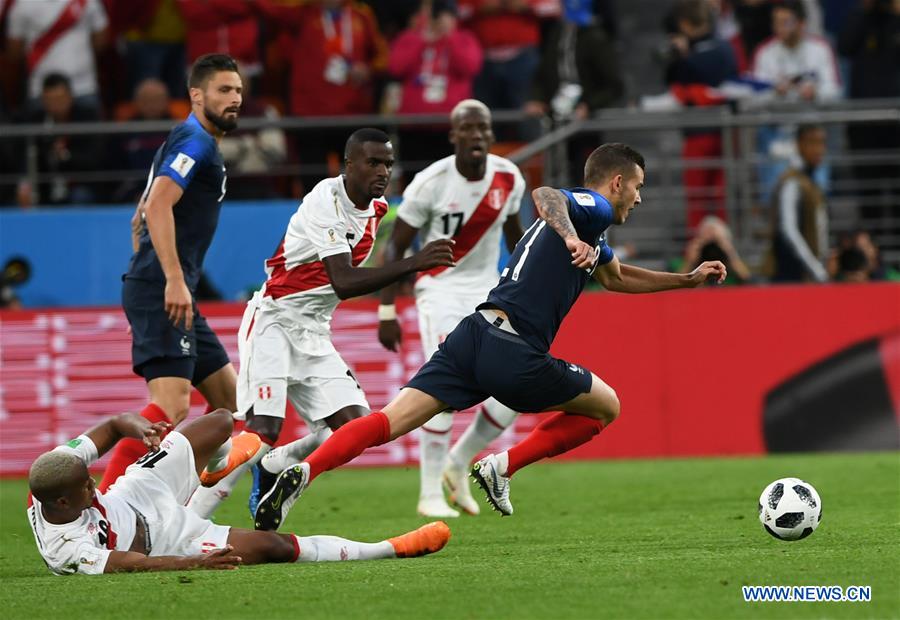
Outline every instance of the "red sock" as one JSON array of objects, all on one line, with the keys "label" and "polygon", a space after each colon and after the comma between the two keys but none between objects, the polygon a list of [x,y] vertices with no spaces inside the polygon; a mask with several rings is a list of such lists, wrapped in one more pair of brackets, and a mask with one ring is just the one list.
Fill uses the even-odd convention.
[{"label": "red sock", "polygon": [[360,454],[369,447],[380,445],[390,440],[390,423],[383,412],[377,411],[367,416],[350,421],[337,430],[317,449],[305,460],[310,465],[310,481],[321,473],[338,467],[348,462]]},{"label": "red sock", "polygon": [[588,441],[605,427],[601,421],[582,415],[559,413],[544,420],[523,440],[508,450],[508,466],[506,475],[510,476],[519,469],[544,458],[555,456],[568,451]]},{"label": "red sock", "polygon": [[[141,440],[126,438],[119,441],[115,447],[98,488],[101,493],[105,493],[112,484],[122,475],[129,466],[146,453],[147,449]],[[157,405],[150,402],[139,414],[151,422],[166,422],[170,420],[165,412]]]}]

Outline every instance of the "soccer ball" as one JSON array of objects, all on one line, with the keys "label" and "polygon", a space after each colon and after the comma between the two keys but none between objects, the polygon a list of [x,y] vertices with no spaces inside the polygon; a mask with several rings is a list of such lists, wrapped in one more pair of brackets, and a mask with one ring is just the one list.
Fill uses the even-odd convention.
[{"label": "soccer ball", "polygon": [[807,537],[815,530],[821,520],[822,506],[821,499],[812,485],[797,478],[783,478],[773,482],[764,489],[759,500],[759,519],[768,533],[777,539],[792,541]]}]

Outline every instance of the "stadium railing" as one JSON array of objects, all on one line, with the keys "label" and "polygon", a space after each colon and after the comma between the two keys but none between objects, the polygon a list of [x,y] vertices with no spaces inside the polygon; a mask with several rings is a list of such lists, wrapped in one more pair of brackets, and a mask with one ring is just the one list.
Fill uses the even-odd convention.
[{"label": "stadium railing", "polygon": [[[879,172],[899,166],[900,146],[886,144],[884,148],[851,151],[846,135],[850,127],[900,125],[900,99],[881,100],[848,100],[812,106],[808,104],[755,105],[752,101],[734,105],[652,112],[631,108],[605,109],[589,120],[554,125],[531,123],[532,133],[538,124],[538,138],[527,144],[507,143],[504,153],[527,171],[530,185],[576,186],[583,154],[578,151],[579,142],[621,141],[636,145],[647,157],[647,183],[639,216],[612,234],[611,241],[620,246],[630,245],[638,262],[658,267],[682,253],[689,231],[686,221],[687,199],[682,178],[686,170],[721,169],[724,175],[722,202],[739,250],[753,267],[761,264],[770,236],[769,193],[779,170],[786,166],[790,153],[790,128],[807,123],[823,124],[828,130],[828,191],[832,233],[861,228],[871,232],[888,264],[900,264],[900,175]],[[35,143],[39,138],[60,135],[121,135],[166,132],[171,128],[171,121],[118,123],[0,125],[2,138],[24,140],[25,178],[36,184],[58,176],[38,173]],[[302,140],[305,132],[324,129],[349,130],[363,126],[379,126],[395,134],[402,128],[421,127],[431,129],[447,127],[446,115],[364,116],[265,119],[243,118],[241,130],[281,129],[294,141]],[[682,135],[706,128],[721,135],[722,157],[686,159],[681,154]],[[295,198],[290,180],[304,174],[322,176],[334,170],[325,162],[307,166],[289,161],[269,168],[266,177],[283,179],[284,197]],[[145,179],[146,170],[107,170],[73,174],[82,182],[110,183]],[[499,134],[515,134],[528,119],[518,111],[496,111],[493,118]],[[691,188],[696,199],[712,198],[718,190],[710,185]],[[7,172],[0,173],[0,187],[18,184],[24,175]],[[404,160],[401,141],[398,168],[429,163]],[[776,142],[770,150],[760,148],[764,139]],[[449,152],[449,146],[436,144],[436,153]],[[230,179],[237,183],[242,175],[229,172]]]}]

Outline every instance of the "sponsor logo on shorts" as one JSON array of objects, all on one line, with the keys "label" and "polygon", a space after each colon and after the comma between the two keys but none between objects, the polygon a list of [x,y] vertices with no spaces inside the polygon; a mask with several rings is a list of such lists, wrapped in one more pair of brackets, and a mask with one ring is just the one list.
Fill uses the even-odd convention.
[{"label": "sponsor logo on shorts", "polygon": [[583,374],[584,370],[580,367],[574,364],[570,363],[569,362],[568,367],[571,371],[579,374]]},{"label": "sponsor logo on shorts", "polygon": [[190,353],[191,342],[188,340],[186,336],[182,336],[181,340],[180,340],[179,344],[182,350],[182,354],[187,355],[191,354]]}]

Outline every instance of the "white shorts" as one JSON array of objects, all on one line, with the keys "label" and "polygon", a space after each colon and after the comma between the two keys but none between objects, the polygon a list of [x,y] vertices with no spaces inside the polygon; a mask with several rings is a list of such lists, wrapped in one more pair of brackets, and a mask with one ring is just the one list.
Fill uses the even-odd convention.
[{"label": "white shorts", "polygon": [[485,301],[487,297],[487,290],[483,294],[461,295],[453,297],[421,294],[417,295],[416,300],[421,341],[426,361],[437,351],[439,345],[459,323],[464,318],[473,313],[478,305]]},{"label": "white shorts", "polygon": [[237,404],[239,413],[246,413],[252,406],[254,414],[283,418],[288,400],[312,431],[325,426],[323,420],[345,407],[354,405],[369,409],[365,395],[352,372],[334,347],[329,335],[307,329],[299,325],[290,325],[273,313],[260,310],[248,303],[238,335],[240,364],[237,385]]},{"label": "white shorts", "polygon": [[145,456],[136,463],[128,467],[124,475],[110,488],[109,493],[125,500],[144,521],[151,556],[189,556],[207,552],[226,546],[230,527],[216,524],[201,517],[185,506],[200,483],[195,467],[193,450],[187,437],[174,430],[161,442],[159,451]]}]

